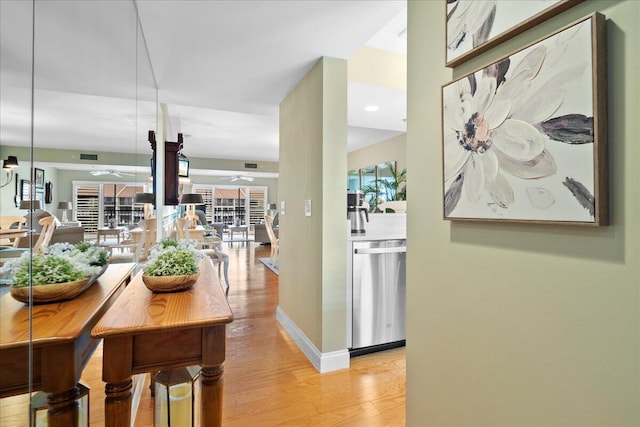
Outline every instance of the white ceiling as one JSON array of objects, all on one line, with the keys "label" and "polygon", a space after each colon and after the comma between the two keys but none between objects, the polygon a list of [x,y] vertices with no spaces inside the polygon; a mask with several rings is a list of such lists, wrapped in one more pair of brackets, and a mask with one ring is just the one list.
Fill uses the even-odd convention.
[{"label": "white ceiling", "polygon": [[[209,1],[160,1],[138,0],[136,4],[158,87],[158,101],[168,105],[171,135],[181,132],[187,135],[184,153],[194,157],[278,161],[278,105],[317,60],[323,56],[347,59],[364,45],[406,53],[406,1],[363,0]],[[138,97],[147,98],[149,102],[131,100],[136,80],[123,71],[136,64],[122,64],[122,58],[135,58],[135,19],[130,2],[124,1],[81,0],[77,1],[36,1],[35,124],[34,142],[36,146],[77,149],[81,147],[102,151],[135,152],[142,148],[131,131],[138,128],[138,139],[144,140],[144,130],[153,127],[155,112],[152,94],[138,90]],[[1,55],[0,145],[28,145],[30,45],[24,41],[29,40],[30,2],[2,0],[0,4]],[[401,91],[350,82],[348,89],[349,151],[404,133],[406,95]],[[150,82],[153,77],[137,73],[138,88]],[[364,112],[364,105],[381,105],[375,114]]]}]

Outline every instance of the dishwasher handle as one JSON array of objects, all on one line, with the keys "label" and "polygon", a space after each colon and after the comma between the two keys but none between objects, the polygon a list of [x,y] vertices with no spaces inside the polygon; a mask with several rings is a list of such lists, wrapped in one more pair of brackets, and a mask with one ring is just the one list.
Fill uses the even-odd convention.
[{"label": "dishwasher handle", "polygon": [[406,252],[406,246],[399,247],[375,248],[358,248],[354,249],[354,254],[377,254],[398,253],[402,253]]}]

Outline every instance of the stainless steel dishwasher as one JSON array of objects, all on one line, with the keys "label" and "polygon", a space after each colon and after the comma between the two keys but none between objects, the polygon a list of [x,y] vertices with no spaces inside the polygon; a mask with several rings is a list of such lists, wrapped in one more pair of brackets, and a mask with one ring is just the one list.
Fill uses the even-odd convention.
[{"label": "stainless steel dishwasher", "polygon": [[352,336],[352,355],[354,349],[363,348],[391,343],[402,342],[405,338],[406,288],[406,240],[394,240],[364,241],[353,242]]}]

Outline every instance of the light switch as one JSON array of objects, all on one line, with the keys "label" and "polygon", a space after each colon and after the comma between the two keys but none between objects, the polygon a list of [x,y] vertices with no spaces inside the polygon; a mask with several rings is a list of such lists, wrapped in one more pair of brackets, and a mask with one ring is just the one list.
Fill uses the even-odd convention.
[{"label": "light switch", "polygon": [[305,207],[304,205],[305,216],[309,217],[310,215],[311,217],[311,201],[312,200],[309,199],[305,200]]},{"label": "light switch", "polygon": [[280,215],[286,215],[286,205],[285,201],[281,201],[280,204]]}]

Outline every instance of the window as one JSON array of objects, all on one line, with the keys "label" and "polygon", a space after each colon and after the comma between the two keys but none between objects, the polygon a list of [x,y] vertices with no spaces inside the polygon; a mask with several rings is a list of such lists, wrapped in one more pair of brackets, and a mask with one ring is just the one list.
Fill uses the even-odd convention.
[{"label": "window", "polygon": [[233,186],[219,186],[199,184],[193,185],[193,191],[202,195],[205,204],[207,220],[212,223],[221,223],[229,225],[238,223],[243,224],[256,224],[263,220],[268,197],[268,187],[262,186],[249,187]]},{"label": "window", "polygon": [[75,217],[83,225],[85,232],[95,233],[99,227],[107,226],[111,218],[116,219],[118,225],[125,225],[135,224],[143,219],[143,205],[133,205],[134,194],[138,192],[144,192],[143,184],[80,182],[73,181],[73,192],[75,212]]},{"label": "window", "polygon": [[74,208],[75,219],[83,225],[85,232],[90,233],[96,233],[99,226],[100,210],[100,186],[96,184],[79,185],[74,183],[73,185],[74,199],[73,204]]},{"label": "window", "polygon": [[214,221],[214,208],[213,201],[214,185],[209,185],[193,184],[193,192],[202,195],[205,211],[205,215],[208,223],[212,223],[217,221]]},{"label": "window", "polygon": [[266,190],[262,188],[255,188],[249,187],[249,224],[256,224],[261,222],[264,218],[266,207],[267,198],[266,195]]}]

